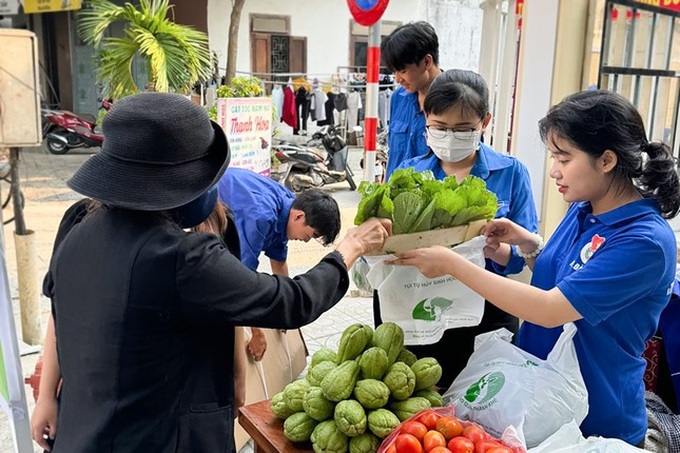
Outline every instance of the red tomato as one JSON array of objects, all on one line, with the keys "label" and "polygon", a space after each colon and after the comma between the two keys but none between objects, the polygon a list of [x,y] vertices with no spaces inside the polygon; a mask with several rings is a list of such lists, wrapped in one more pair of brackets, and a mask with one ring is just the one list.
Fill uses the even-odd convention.
[{"label": "red tomato", "polygon": [[396,448],[394,444],[387,449],[385,453],[396,453]]},{"label": "red tomato", "polygon": [[474,425],[470,425],[464,429],[463,434],[466,437],[476,444],[479,441],[486,438],[486,434],[482,428],[478,426]]},{"label": "red tomato", "polygon": [[396,453],[422,453],[423,450],[420,441],[414,436],[410,434],[401,434],[397,437],[394,445],[396,449]]},{"label": "red tomato", "polygon": [[426,426],[428,430],[436,430],[436,425],[437,421],[440,417],[439,415],[433,412],[427,412],[421,416],[418,421]]},{"label": "red tomato", "polygon": [[447,441],[454,437],[459,436],[463,433],[463,428],[459,420],[453,417],[441,417],[437,422],[436,427],[437,431],[443,434]]},{"label": "red tomato", "polygon": [[400,431],[401,434],[411,434],[416,437],[420,441],[422,441],[424,437],[428,430],[426,426],[422,423],[415,421],[410,421],[404,423]]},{"label": "red tomato", "polygon": [[474,453],[475,445],[471,440],[463,436],[458,436],[451,439],[447,445],[448,449],[452,451],[452,453]]},{"label": "red tomato", "polygon": [[433,449],[437,447],[446,447],[446,440],[443,435],[439,431],[429,430],[425,435],[423,439],[423,448],[426,453]]},{"label": "red tomato", "polygon": [[494,440],[490,439],[484,439],[475,443],[475,453],[487,453],[493,449],[498,447],[502,447],[502,444]]},{"label": "red tomato", "polygon": [[513,452],[510,448],[503,446],[499,446],[501,447],[494,447],[487,450],[486,453],[513,453]]},{"label": "red tomato", "polygon": [[444,447],[435,447],[434,449],[430,450],[430,453],[452,453],[448,448]]}]

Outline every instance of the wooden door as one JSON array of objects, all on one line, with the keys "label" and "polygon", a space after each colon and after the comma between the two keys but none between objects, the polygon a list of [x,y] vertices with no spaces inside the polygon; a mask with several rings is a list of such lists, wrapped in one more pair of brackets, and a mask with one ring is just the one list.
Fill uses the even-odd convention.
[{"label": "wooden door", "polygon": [[290,60],[290,73],[299,73],[303,74],[307,72],[307,65],[306,52],[307,48],[306,43],[306,37],[290,37],[289,51]]},{"label": "wooden door", "polygon": [[271,72],[271,48],[270,35],[262,33],[251,33],[251,72],[261,78],[269,78],[264,76],[260,76],[257,74]]}]

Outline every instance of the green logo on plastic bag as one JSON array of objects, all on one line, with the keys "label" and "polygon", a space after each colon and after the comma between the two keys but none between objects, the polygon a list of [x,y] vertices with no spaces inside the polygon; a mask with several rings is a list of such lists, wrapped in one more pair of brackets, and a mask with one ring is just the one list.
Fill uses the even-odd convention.
[{"label": "green logo on plastic bag", "polygon": [[438,321],[444,313],[452,307],[454,301],[441,297],[433,297],[435,298],[421,300],[414,308],[412,312],[412,318],[427,321]]},{"label": "green logo on plastic bag", "polygon": [[470,403],[476,403],[476,405],[483,405],[491,400],[500,392],[504,385],[505,381],[505,375],[501,372],[491,372],[482,377],[468,388],[464,397],[465,400]]}]

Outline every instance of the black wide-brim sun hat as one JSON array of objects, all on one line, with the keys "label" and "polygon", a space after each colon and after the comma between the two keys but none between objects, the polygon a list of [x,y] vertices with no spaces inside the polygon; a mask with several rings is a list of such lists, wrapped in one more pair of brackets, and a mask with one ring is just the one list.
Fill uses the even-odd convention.
[{"label": "black wide-brim sun hat", "polygon": [[193,103],[181,95],[164,93],[145,93],[127,97],[118,102],[104,117],[103,128],[104,141],[100,152],[86,161],[67,183],[69,187],[79,193],[109,205],[135,210],[160,211],[179,207],[199,197],[215,184],[227,169],[230,159],[230,150],[225,133],[218,124],[210,120],[204,108]]}]

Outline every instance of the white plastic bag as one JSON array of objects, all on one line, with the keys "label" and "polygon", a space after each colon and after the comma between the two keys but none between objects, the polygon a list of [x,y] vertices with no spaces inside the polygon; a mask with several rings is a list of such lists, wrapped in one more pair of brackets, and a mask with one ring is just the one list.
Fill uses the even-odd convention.
[{"label": "white plastic bag", "polygon": [[582,436],[579,426],[574,420],[561,428],[554,434],[538,446],[529,450],[528,453],[637,453],[646,451],[630,445],[618,439],[610,439],[599,437],[590,437],[586,439]]},{"label": "white plastic bag", "polygon": [[481,424],[493,435],[499,437],[508,426],[514,426],[522,433],[528,447],[534,447],[542,442],[571,420],[575,420],[580,424],[588,413],[588,395],[580,370],[573,342],[577,329],[573,322],[564,326],[564,330],[546,360],[542,360],[509,343],[512,335],[506,328],[478,336],[480,340],[465,369],[460,373],[444,396],[445,403],[454,405],[457,416]]},{"label": "white plastic bag", "polygon": [[370,270],[370,267],[365,257],[360,257],[351,268],[350,273],[352,280],[359,290],[371,292],[374,291],[368,280],[367,275]]},{"label": "white plastic bag", "polygon": [[[422,345],[436,343],[442,336],[445,330],[458,327],[474,326],[480,324],[484,311],[484,298],[451,276],[428,278],[421,274],[418,269],[412,266],[395,266],[384,263],[395,258],[393,255],[374,257],[366,257],[371,269],[367,275],[368,283],[379,292],[381,320],[397,323],[404,331],[405,345]],[[485,238],[480,236],[453,248],[453,250],[478,266],[483,267],[485,262],[483,254]]]}]

